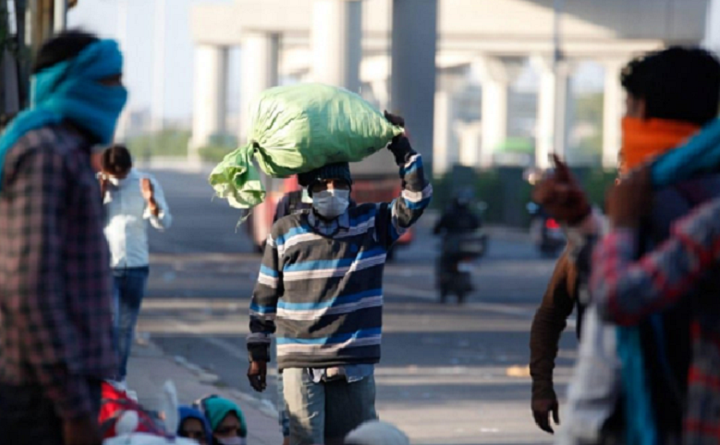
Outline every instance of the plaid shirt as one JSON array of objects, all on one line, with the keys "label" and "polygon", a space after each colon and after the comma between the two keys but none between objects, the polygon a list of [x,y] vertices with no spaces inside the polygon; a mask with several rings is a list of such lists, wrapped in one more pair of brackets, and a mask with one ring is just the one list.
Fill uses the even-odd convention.
[{"label": "plaid shirt", "polygon": [[91,141],[69,126],[59,125],[29,132],[7,153],[0,192],[0,382],[13,385],[39,385],[53,402],[60,418],[73,418],[93,412],[87,382],[88,378],[106,379],[116,373],[116,357],[112,342],[111,283],[108,246],[103,234],[103,211],[98,184],[91,169],[89,155]]},{"label": "plaid shirt", "polygon": [[[636,325],[647,316],[669,307],[679,299],[693,294],[694,287],[707,278],[709,272],[714,274],[720,261],[720,198],[699,207],[674,225],[668,240],[636,261],[638,234],[633,230],[615,229],[599,245],[595,252],[591,285],[593,298],[605,318],[624,326]],[[692,360],[689,366],[688,387],[684,425],[684,444],[720,443],[720,340],[720,295],[707,295],[696,305],[691,322]]]}]

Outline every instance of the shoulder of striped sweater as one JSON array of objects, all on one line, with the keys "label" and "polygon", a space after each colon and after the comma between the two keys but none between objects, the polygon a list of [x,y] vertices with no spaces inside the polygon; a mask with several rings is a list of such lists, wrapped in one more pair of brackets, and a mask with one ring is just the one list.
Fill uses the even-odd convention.
[{"label": "shoulder of striped sweater", "polygon": [[273,225],[271,231],[271,235],[275,238],[286,233],[294,228],[303,226],[305,220],[306,220],[309,210],[303,210],[298,212],[285,216],[277,220]]}]

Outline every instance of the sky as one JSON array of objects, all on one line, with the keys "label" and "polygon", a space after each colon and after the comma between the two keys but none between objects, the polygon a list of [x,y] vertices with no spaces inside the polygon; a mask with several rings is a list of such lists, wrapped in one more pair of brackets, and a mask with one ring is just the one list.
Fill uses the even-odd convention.
[{"label": "sky", "polygon": [[[159,86],[153,85],[155,26],[154,12],[157,1],[152,0],[80,0],[77,7],[70,11],[68,21],[70,27],[79,27],[107,38],[117,38],[120,27],[118,12],[122,2],[127,2],[127,44],[123,49],[125,56],[125,82],[131,92],[129,106],[132,111],[150,108],[155,88],[162,88],[165,94],[164,111],[166,119],[181,120],[189,118],[192,112],[193,92],[193,46],[190,30],[190,16],[193,4],[208,3],[208,0],[166,0],[166,21],[165,84]],[[229,108],[231,112],[238,108],[239,97],[239,86],[236,82],[229,86],[228,96],[237,100],[229,100]],[[230,79],[237,79],[236,74],[239,70],[239,58],[237,52],[230,57]],[[230,2],[233,0],[209,0],[216,3]]]},{"label": "sky", "polygon": [[[127,2],[127,45],[123,48],[126,58],[125,81],[130,91],[130,106],[131,111],[147,109],[151,106],[155,88],[164,88],[164,118],[171,120],[186,120],[191,117],[193,98],[193,46],[190,30],[191,6],[203,3],[229,3],[233,0],[166,0],[166,21],[165,84],[157,86],[153,84],[154,37],[156,0],[80,0],[77,7],[70,11],[68,20],[71,27],[81,27],[107,38],[117,38],[119,30],[118,12],[122,2]],[[573,81],[575,91],[582,90],[597,90],[602,88],[603,70],[598,64],[585,63],[576,71]],[[239,50],[231,51],[229,63],[228,109],[231,114],[239,108]],[[710,30],[708,34],[710,46],[720,50],[720,0],[711,0],[714,4],[709,18]],[[538,80],[531,72],[526,72],[518,81],[522,89],[532,88]]]}]

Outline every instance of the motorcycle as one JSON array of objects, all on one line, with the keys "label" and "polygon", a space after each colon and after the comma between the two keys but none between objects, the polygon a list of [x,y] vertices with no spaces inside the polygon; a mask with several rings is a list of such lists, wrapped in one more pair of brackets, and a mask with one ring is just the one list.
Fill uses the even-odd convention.
[{"label": "motorcycle", "polygon": [[556,257],[566,243],[565,235],[559,223],[544,212],[540,206],[534,203],[527,203],[527,210],[531,216],[530,231],[531,236],[536,247],[543,256],[552,257]]},{"label": "motorcycle", "polygon": [[472,275],[475,261],[483,256],[487,250],[487,236],[481,229],[473,233],[465,234],[446,234],[442,240],[441,254],[437,261],[436,266],[437,287],[440,294],[440,302],[444,304],[450,295],[456,295],[458,304],[464,303],[468,295],[475,290],[472,283]]}]

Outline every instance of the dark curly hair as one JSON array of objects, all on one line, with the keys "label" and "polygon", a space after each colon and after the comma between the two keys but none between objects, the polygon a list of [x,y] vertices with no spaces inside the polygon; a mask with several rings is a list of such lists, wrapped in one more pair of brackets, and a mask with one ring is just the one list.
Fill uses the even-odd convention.
[{"label": "dark curly hair", "polygon": [[124,145],[116,144],[103,151],[101,159],[101,166],[103,171],[115,175],[121,176],[128,173],[132,167],[132,158],[130,152]]},{"label": "dark curly hair", "polygon": [[71,30],[61,33],[45,42],[39,50],[34,62],[32,73],[36,74],[59,63],[77,56],[84,49],[91,44],[100,40],[95,35],[79,30]]},{"label": "dark curly hair", "polygon": [[621,76],[622,87],[633,97],[645,100],[647,117],[677,120],[703,125],[714,119],[718,116],[720,101],[720,63],[716,57],[706,50],[699,48],[671,47],[665,50],[649,53],[630,62],[624,67]]}]

